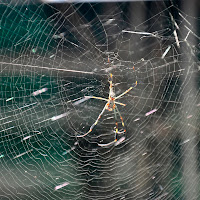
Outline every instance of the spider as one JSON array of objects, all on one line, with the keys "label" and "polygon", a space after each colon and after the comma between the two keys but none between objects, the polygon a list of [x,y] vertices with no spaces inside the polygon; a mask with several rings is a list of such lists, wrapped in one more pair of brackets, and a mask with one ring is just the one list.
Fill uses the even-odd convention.
[{"label": "spider", "polygon": [[[77,135],[77,137],[84,137],[90,133],[91,133],[93,129],[98,123],[100,119],[106,110],[111,111],[113,111],[115,119],[115,140],[112,142],[117,142],[117,138],[116,136],[117,134],[121,134],[126,132],[125,125],[122,117],[116,104],[123,106],[125,106],[127,105],[122,103],[115,101],[120,98],[126,94],[134,88],[134,86],[132,86],[124,92],[119,95],[116,98],[115,96],[113,80],[113,75],[111,72],[108,81],[110,85],[109,88],[109,94],[108,99],[102,97],[90,96],[85,96],[85,99],[89,99],[91,98],[106,101],[106,103],[104,107],[96,120],[91,126],[89,130],[89,131],[82,135]],[[117,114],[120,118],[123,129],[123,131],[119,131],[118,129]],[[137,80],[135,83],[135,87],[137,84]],[[134,70],[134,67],[133,68]]]}]

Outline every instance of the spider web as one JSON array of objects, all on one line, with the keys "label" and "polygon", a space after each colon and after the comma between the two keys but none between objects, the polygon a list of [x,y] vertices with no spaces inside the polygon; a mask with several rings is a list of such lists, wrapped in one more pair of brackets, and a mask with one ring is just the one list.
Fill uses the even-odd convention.
[{"label": "spider web", "polygon": [[[1,130],[0,151],[1,173],[0,199],[4,200],[63,199],[149,199],[198,199],[199,193],[198,185],[199,167],[199,82],[198,78],[199,34],[195,27],[200,22],[194,11],[196,7],[189,3],[179,4],[164,1],[156,2],[93,3],[53,4],[31,1],[13,1],[9,3],[0,2],[0,46],[1,86],[0,101],[1,105],[0,118]],[[110,144],[115,138],[115,120],[113,112],[106,110],[97,124],[87,136],[80,138],[76,136],[86,133],[100,114],[106,102],[86,97],[91,96],[109,98],[109,78],[111,72],[113,76],[114,90],[116,97],[131,87],[135,88],[117,100],[127,106],[117,105],[126,127],[126,134],[118,134],[118,143]]]}]

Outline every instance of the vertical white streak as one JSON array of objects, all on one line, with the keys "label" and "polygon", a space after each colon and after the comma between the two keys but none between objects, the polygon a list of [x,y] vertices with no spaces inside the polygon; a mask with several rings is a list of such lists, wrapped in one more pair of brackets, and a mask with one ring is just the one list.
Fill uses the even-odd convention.
[{"label": "vertical white streak", "polygon": [[176,31],[175,29],[173,33],[174,33],[176,43],[178,48],[180,48],[180,43],[178,39],[178,36]]},{"label": "vertical white streak", "polygon": [[13,158],[14,159],[18,158],[34,150],[32,148],[31,150],[24,152],[18,155]]},{"label": "vertical white streak", "polygon": [[157,111],[157,109],[154,109],[150,111],[145,114],[145,116],[149,116],[150,115]]},{"label": "vertical white streak", "polygon": [[179,14],[185,21],[186,22],[190,25],[192,24],[179,12]]},{"label": "vertical white streak", "polygon": [[70,184],[68,183],[70,182],[64,182],[63,184],[59,185],[54,188],[56,190],[60,189]]},{"label": "vertical white streak", "polygon": [[168,46],[168,47],[163,54],[161,58],[164,59],[164,58],[171,48],[171,46]]},{"label": "vertical white streak", "polygon": [[68,113],[67,112],[56,116],[53,116],[51,119],[51,121],[54,121],[64,117],[67,116]]},{"label": "vertical white streak", "polygon": [[173,20],[173,22],[175,26],[178,30],[180,29],[178,25],[173,17],[171,13],[168,14],[170,15],[172,22]]}]

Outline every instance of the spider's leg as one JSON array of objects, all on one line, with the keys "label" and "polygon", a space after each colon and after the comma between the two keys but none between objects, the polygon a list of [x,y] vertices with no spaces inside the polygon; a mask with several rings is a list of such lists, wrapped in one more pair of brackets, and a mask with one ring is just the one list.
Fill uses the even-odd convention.
[{"label": "spider's leg", "polygon": [[[124,130],[123,133],[127,132],[126,131],[124,122],[119,110],[116,105],[115,109],[116,109],[115,113],[116,111],[116,116],[118,114],[120,118],[121,122],[122,125]],[[122,132],[117,131],[119,132],[116,133],[121,134]]]},{"label": "spider's leg", "polygon": [[119,104],[120,105],[125,106],[127,105],[119,102],[116,102],[115,100],[115,104]]},{"label": "spider's leg", "polygon": [[105,111],[107,106],[107,102],[103,109],[94,123],[93,125],[92,123],[92,125],[89,130],[89,131],[82,135],[77,135],[77,137],[84,137],[90,133],[90,131],[91,133],[93,129],[97,124],[101,117]]},{"label": "spider's leg", "polygon": [[[89,96],[84,96],[84,98],[82,98],[74,102],[73,105],[76,106],[92,98],[95,99],[104,100],[105,101],[109,101],[109,100],[101,97]],[[120,104],[121,104],[121,103],[120,102]]]},{"label": "spider's leg", "polygon": [[90,98],[102,100],[107,101],[108,101],[110,100],[105,98],[93,96],[85,96],[85,98],[90,99]]},{"label": "spider's leg", "polygon": [[131,87],[121,94],[118,96],[114,98],[117,99],[123,96],[130,91],[136,86],[137,86],[137,80],[135,83],[135,86],[131,86]]},{"label": "spider's leg", "polygon": [[[84,101],[88,101],[87,100],[92,98],[95,99],[106,101],[108,101],[110,100],[102,97],[90,96],[85,96],[85,97],[73,103],[73,105],[77,105],[84,102]],[[125,106],[127,105],[119,102],[114,102],[117,104],[124,106]]]},{"label": "spider's leg", "polygon": [[115,141],[114,139],[115,143],[117,140],[118,128],[117,115],[115,108],[116,110],[116,104],[114,109],[113,109],[115,120],[115,126],[116,124],[115,133]]},{"label": "spider's leg", "polygon": [[[87,100],[92,98],[95,99],[106,101],[108,101],[110,100],[102,97],[90,96],[85,96],[84,98],[74,103],[74,105],[77,105]],[[119,102],[114,102],[117,104],[124,106],[125,106],[127,105]]]}]

